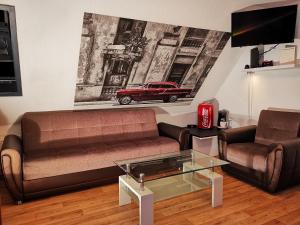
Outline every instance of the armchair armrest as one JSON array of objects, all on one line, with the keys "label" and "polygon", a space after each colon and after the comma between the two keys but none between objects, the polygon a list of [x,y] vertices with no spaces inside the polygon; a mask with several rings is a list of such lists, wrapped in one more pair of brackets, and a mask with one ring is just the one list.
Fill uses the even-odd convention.
[{"label": "armchair armrest", "polygon": [[22,169],[22,145],[21,141],[19,137],[15,135],[9,135],[5,137],[1,150],[1,166],[4,178],[5,183],[7,187],[14,199],[18,201],[22,201],[23,200]]},{"label": "armchair armrest", "polygon": [[296,138],[272,144],[269,147],[269,152],[267,161],[268,177],[268,191],[275,192],[289,186],[300,182],[300,138]]},{"label": "armchair armrest", "polygon": [[256,130],[256,125],[253,125],[249,126],[241,127],[237,128],[233,128],[225,130],[220,131],[218,135],[218,142],[219,142],[218,146],[219,156],[221,159],[226,160],[227,158],[227,145],[231,143],[233,143],[254,142],[255,138]]},{"label": "armchair armrest", "polygon": [[237,128],[233,128],[225,130],[222,130],[219,134],[219,139],[223,141],[227,142],[227,144],[232,143],[252,142],[254,142],[255,138],[256,130],[256,125],[252,125],[250,126],[241,127]]},{"label": "armchair armrest", "polygon": [[180,150],[184,150],[188,149],[189,143],[189,130],[185,128],[169,124],[165,123],[159,123],[158,126],[159,135],[162,136],[168,137],[174,139],[178,141],[180,145]]}]

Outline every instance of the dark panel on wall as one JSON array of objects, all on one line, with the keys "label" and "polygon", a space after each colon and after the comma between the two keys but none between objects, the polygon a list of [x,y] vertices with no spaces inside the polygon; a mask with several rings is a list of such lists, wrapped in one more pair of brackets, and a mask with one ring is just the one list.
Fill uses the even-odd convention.
[{"label": "dark panel on wall", "polygon": [[0,5],[0,96],[18,96],[22,95],[19,61],[17,39],[16,25],[15,12],[15,8],[12,6]]}]

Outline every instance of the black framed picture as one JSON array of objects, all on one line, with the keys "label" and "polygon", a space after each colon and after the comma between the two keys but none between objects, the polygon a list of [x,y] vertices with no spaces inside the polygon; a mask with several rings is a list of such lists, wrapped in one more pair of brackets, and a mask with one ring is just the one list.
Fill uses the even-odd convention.
[{"label": "black framed picture", "polygon": [[21,96],[22,94],[21,79],[20,70],[18,49],[17,38],[16,23],[15,10],[14,6],[0,5],[0,96]]}]

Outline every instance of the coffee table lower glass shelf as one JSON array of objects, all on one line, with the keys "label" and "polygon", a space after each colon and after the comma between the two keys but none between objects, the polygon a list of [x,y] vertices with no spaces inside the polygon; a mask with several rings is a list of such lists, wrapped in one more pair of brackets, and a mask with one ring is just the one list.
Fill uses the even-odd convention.
[{"label": "coffee table lower glass shelf", "polygon": [[223,204],[223,177],[214,172],[214,168],[219,166],[228,164],[228,162],[209,156],[193,150],[188,150],[171,153],[119,161],[114,162],[127,173],[119,177],[119,206],[129,204],[133,200],[139,204],[140,222],[141,225],[153,225],[153,205],[154,201],[158,201],[197,191],[212,187],[212,207],[216,207]]}]

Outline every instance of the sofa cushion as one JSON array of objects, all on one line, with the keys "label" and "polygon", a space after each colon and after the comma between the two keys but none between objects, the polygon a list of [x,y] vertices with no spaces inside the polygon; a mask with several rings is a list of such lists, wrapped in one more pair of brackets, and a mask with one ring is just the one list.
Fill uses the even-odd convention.
[{"label": "sofa cushion", "polygon": [[37,112],[25,113],[22,119],[22,135],[25,152],[40,151],[46,151],[59,148],[72,147],[76,148],[79,145],[116,141],[131,140],[139,138],[158,136],[158,132],[154,110],[148,109],[115,109],[113,110],[92,110],[70,111]]},{"label": "sofa cushion", "polygon": [[227,160],[245,167],[256,170],[262,172],[266,172],[267,167],[267,163],[268,147],[264,145],[255,143],[235,143],[233,144],[229,144],[227,147]]},{"label": "sofa cushion", "polygon": [[55,176],[103,168],[114,166],[114,161],[117,160],[140,157],[165,153],[179,151],[179,143],[173,139],[158,136],[156,137],[149,137],[137,139],[133,141],[118,141],[107,143],[101,143],[80,145],[72,148],[54,149],[46,153],[42,151],[36,151],[35,153],[25,154],[24,157],[23,168],[24,172],[24,180],[29,180]]},{"label": "sofa cushion", "polygon": [[271,110],[262,110],[260,114],[259,120],[256,131],[255,142],[256,143],[268,145],[274,143],[286,140],[293,139],[299,136],[300,122],[300,113],[294,112],[273,111]]}]

